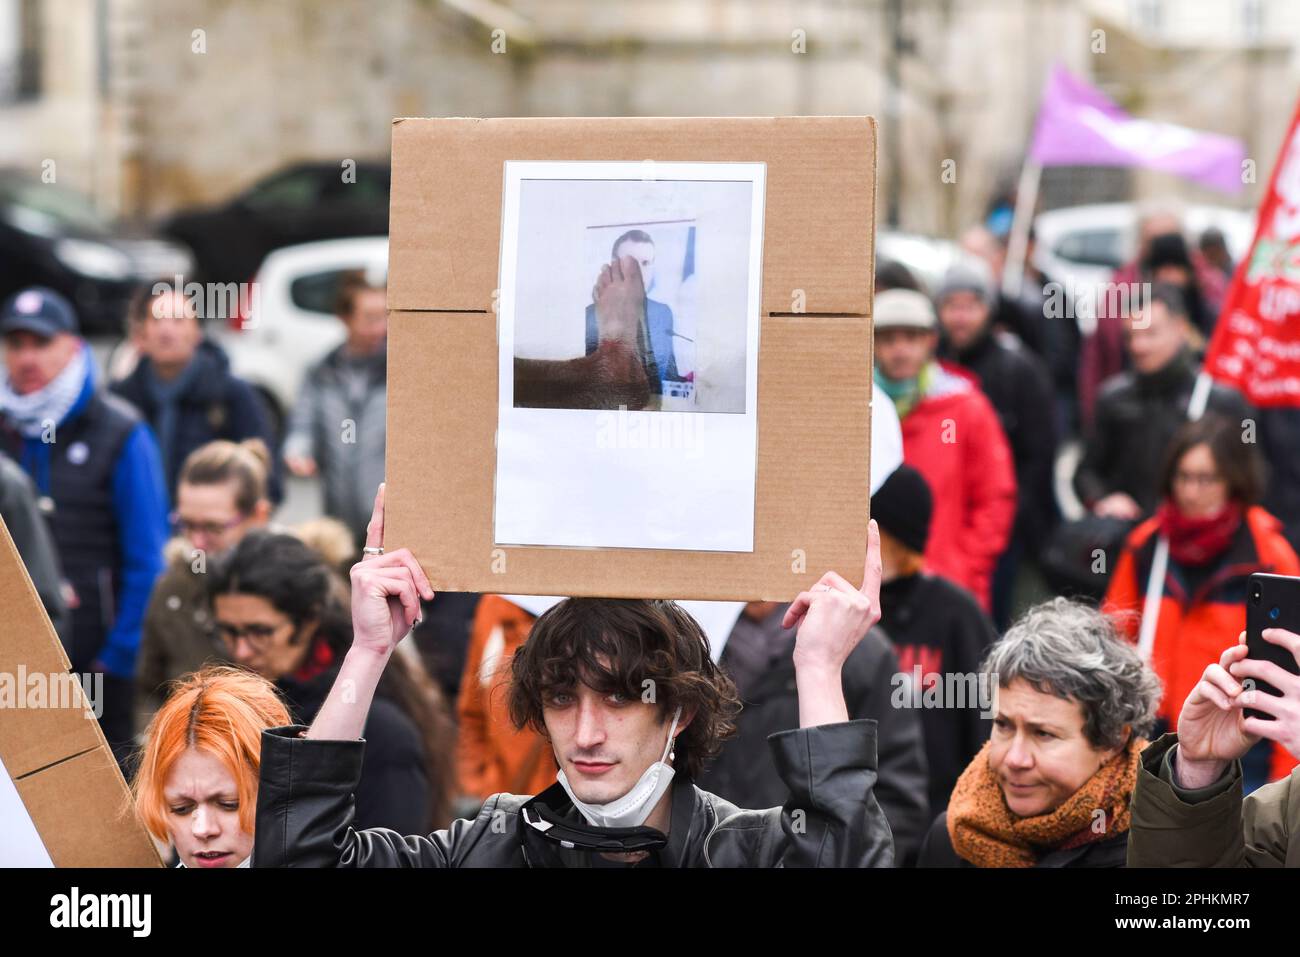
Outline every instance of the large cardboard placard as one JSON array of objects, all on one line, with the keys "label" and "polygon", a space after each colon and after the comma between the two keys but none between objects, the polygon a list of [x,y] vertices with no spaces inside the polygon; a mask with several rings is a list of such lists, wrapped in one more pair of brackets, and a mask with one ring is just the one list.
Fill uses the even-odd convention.
[{"label": "large cardboard placard", "polygon": [[[861,582],[868,522],[876,128],[871,117],[754,118],[397,119],[393,126],[388,303],[390,309],[385,548],[410,547],[437,589],[479,592],[729,600],[789,600],[829,569]],[[500,255],[503,168],[511,160],[765,162],[766,200],[762,269],[754,552],[502,546],[494,544],[492,515],[497,413],[497,318],[493,309]]]},{"label": "large cardboard placard", "polygon": [[[125,780],[91,711],[76,707],[0,707],[0,773],[10,776],[24,808],[10,808],[10,813],[26,813],[28,820],[0,820],[0,859],[8,835],[16,840],[33,825],[51,862],[58,867],[157,867],[163,865],[154,845],[135,814]],[[0,672],[19,693],[33,680],[51,687],[50,678],[67,673],[71,665],[4,523],[0,520],[0,657]],[[33,696],[11,702],[28,706],[41,700]]]}]

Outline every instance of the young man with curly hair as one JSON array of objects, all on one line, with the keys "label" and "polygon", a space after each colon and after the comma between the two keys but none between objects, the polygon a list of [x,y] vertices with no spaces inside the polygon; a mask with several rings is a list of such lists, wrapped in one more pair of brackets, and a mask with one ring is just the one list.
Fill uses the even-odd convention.
[{"label": "young man with curly hair", "polygon": [[801,727],[771,736],[771,757],[790,791],[784,807],[746,811],[694,786],[691,780],[730,732],[739,704],[733,685],[709,657],[708,642],[697,623],[672,601],[568,599],[541,616],[512,663],[508,708],[517,727],[532,726],[549,740],[559,769],[557,783],[535,797],[501,794],[490,797],[476,816],[424,837],[352,827],[353,797],[365,750],[363,732],[374,689],[393,651],[434,591],[408,549],[383,554],[383,489],[381,485],[367,537],[371,553],[352,570],[354,640],[336,681],[312,726],[271,729],[264,734],[253,863],[255,867],[627,867],[890,866],[893,852],[890,830],[876,799],[876,721],[848,721],[840,668],[863,635],[879,619],[880,553],[878,530],[871,523],[864,585],[859,589],[832,571],[793,602],[785,626],[798,626],[794,657]]}]

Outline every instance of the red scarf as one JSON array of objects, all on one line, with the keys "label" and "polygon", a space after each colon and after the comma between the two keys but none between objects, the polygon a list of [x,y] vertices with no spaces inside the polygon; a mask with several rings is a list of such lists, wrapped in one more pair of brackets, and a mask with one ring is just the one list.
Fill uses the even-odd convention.
[{"label": "red scarf", "polygon": [[291,676],[294,681],[305,683],[311,680],[327,670],[333,664],[335,656],[325,639],[317,638],[309,652],[307,657],[302,666]]},{"label": "red scarf", "polygon": [[1242,505],[1233,500],[1215,515],[1202,518],[1188,517],[1167,499],[1157,511],[1160,533],[1168,538],[1171,557],[1181,565],[1196,567],[1205,565],[1225,552],[1241,524],[1243,513]]}]

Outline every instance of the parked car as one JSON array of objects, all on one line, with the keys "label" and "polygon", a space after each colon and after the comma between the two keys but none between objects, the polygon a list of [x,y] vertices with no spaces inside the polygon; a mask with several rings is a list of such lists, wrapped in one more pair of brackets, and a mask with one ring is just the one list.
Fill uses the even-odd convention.
[{"label": "parked car", "polygon": [[387,235],[390,171],[387,162],[357,162],[354,181],[346,181],[341,163],[313,162],[296,164],[266,177],[220,207],[177,212],[160,226],[163,233],[189,245],[197,258],[196,280],[215,283],[246,282],[269,252],[288,246],[335,238]]},{"label": "parked car", "polygon": [[[1061,208],[1040,213],[1035,220],[1035,265],[1059,281],[1073,286],[1098,284],[1107,281],[1115,269],[1131,260],[1136,253],[1136,222],[1139,210],[1135,203],[1107,203]],[[1248,252],[1255,231],[1255,214],[1226,207],[1194,205],[1182,208],[1185,239],[1195,249],[1202,231],[1216,225],[1223,233],[1230,253],[1237,262]]]},{"label": "parked car", "polygon": [[322,241],[283,248],[270,253],[257,271],[249,314],[208,326],[208,335],[228,352],[233,372],[257,388],[273,418],[278,436],[292,404],[296,401],[307,370],[344,339],[344,329],[334,310],[341,275],[359,269],[380,282],[387,276],[387,237],[357,237]]},{"label": "parked car", "polygon": [[194,262],[189,250],[177,243],[133,234],[130,229],[99,213],[89,198],[69,188],[14,170],[0,171],[0,300],[26,285],[45,285],[65,295],[76,306],[83,334],[121,333],[128,300],[140,284],[189,272]]},{"label": "parked car", "polygon": [[937,290],[947,269],[955,263],[970,260],[971,256],[956,243],[945,239],[936,239],[915,234],[883,230],[876,236],[876,251],[877,259],[897,262],[904,266],[932,293]]}]

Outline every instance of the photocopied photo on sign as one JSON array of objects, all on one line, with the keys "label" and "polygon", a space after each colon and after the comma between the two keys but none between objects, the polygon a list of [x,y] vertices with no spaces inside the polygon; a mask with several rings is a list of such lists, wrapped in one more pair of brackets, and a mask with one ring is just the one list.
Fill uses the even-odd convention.
[{"label": "photocopied photo on sign", "polygon": [[497,544],[750,552],[754,546],[758,363],[766,167],[761,163],[684,163],[646,162],[505,162],[498,318],[499,396],[493,538]]}]

